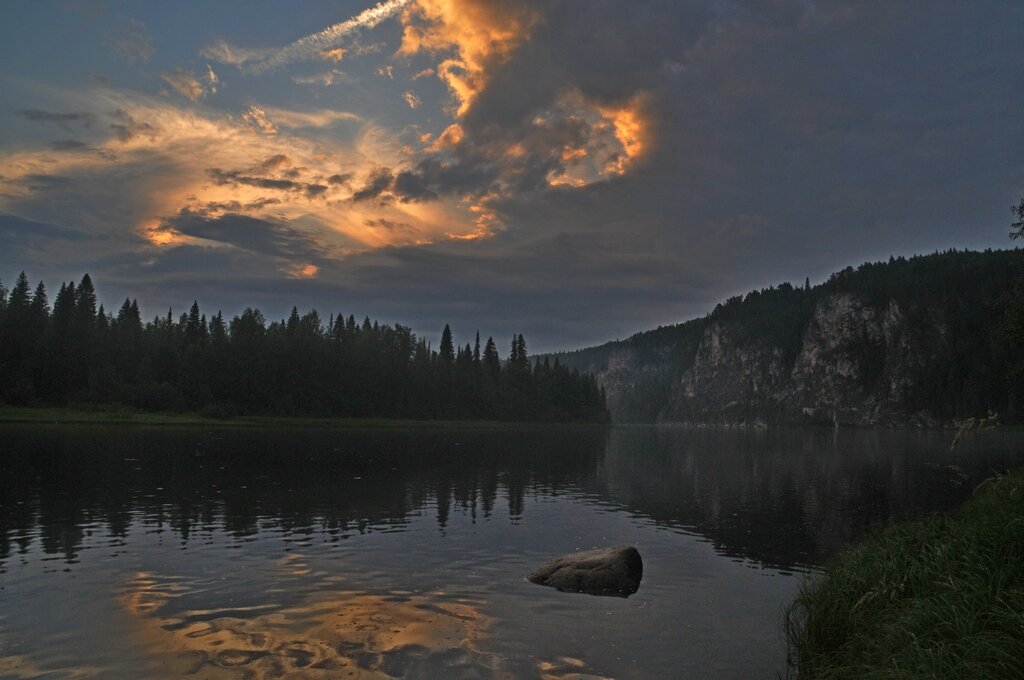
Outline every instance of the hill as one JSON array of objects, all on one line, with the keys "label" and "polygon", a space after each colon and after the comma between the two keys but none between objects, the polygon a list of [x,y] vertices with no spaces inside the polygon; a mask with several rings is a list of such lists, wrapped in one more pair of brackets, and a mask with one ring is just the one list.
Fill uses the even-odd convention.
[{"label": "hill", "polygon": [[609,408],[615,422],[663,422],[727,424],[798,423],[930,425],[997,412],[1006,420],[1020,421],[1024,396],[1024,311],[1024,257],[1021,250],[943,252],[848,267],[818,286],[782,284],[728,299],[704,317],[637,334],[625,340],[550,356],[565,365],[594,374],[607,392]]}]

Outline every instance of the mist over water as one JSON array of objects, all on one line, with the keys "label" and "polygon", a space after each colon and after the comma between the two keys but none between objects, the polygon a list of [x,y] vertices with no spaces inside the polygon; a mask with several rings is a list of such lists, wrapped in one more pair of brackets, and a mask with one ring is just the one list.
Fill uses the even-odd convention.
[{"label": "mist over water", "polygon": [[[0,602],[0,677],[240,677],[563,677],[581,673],[604,677],[767,678],[785,665],[781,612],[806,574],[872,529],[902,518],[948,509],[968,497],[978,480],[1024,462],[1021,437],[1000,433],[975,437],[951,453],[948,432],[802,430],[746,431],[639,428],[520,428],[505,430],[375,430],[0,426]],[[627,600],[563,593],[527,583],[525,573],[551,557],[572,551],[621,544],[636,545],[644,559],[644,576],[638,592]]]}]

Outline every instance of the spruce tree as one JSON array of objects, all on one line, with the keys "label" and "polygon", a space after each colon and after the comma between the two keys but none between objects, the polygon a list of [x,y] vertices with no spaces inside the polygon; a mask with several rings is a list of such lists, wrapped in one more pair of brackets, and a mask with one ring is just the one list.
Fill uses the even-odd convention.
[{"label": "spruce tree", "polygon": [[452,333],[449,325],[446,324],[442,333],[439,351],[439,357],[442,364],[449,367],[453,365],[455,361],[455,354]]},{"label": "spruce tree", "polygon": [[488,337],[483,354],[482,362],[488,373],[495,378],[499,375],[501,370],[500,359],[493,337]]}]

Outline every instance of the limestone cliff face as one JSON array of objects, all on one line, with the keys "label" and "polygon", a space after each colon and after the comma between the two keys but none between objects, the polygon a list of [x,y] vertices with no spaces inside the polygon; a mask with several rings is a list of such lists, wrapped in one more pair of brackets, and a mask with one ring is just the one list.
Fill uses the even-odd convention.
[{"label": "limestone cliff face", "polygon": [[900,307],[893,300],[883,307],[872,306],[851,293],[839,293],[820,299],[804,331],[801,346],[794,360],[787,362],[782,350],[759,339],[744,340],[742,330],[722,322],[711,322],[704,331],[692,365],[683,372],[657,419],[661,422],[708,423],[757,425],[775,422],[816,422],[863,425],[882,424],[935,424],[929,413],[914,411],[912,396],[922,373],[935,364],[946,343],[946,325],[941,318],[935,318],[921,330],[913,331]]}]

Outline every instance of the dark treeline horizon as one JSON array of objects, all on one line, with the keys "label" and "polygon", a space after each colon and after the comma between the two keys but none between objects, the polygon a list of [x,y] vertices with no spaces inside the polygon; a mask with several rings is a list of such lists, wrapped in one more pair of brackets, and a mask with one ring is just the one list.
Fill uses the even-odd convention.
[{"label": "dark treeline horizon", "polygon": [[86,273],[78,283],[62,282],[51,307],[46,287],[41,280],[33,289],[24,271],[9,291],[0,283],[0,403],[28,406],[79,404],[119,404],[151,411],[194,411],[219,418],[245,414],[436,419],[478,419],[549,422],[607,422],[606,396],[593,377],[547,359],[530,361],[524,336],[513,335],[509,356],[503,361],[492,337],[456,347],[450,327],[446,324],[437,350],[406,326],[332,314],[325,323],[314,308],[302,315],[295,306],[287,319],[268,322],[258,309],[248,308],[228,321],[220,311],[208,318],[197,302],[177,318],[172,311],[144,323],[136,299],[126,298],[115,315],[99,304],[91,277]]}]

